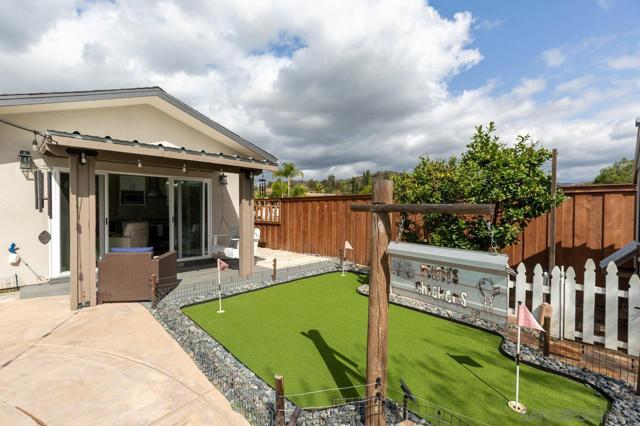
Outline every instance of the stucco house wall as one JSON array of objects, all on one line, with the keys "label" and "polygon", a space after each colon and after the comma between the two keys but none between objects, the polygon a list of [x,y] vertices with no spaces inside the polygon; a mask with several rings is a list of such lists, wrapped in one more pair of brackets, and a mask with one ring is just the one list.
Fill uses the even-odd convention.
[{"label": "stucco house wall", "polygon": [[[39,242],[38,234],[44,230],[51,232],[51,224],[45,209],[41,214],[35,209],[33,173],[20,171],[18,152],[25,149],[32,154],[35,167],[45,171],[52,167],[68,168],[68,160],[64,158],[43,157],[37,152],[31,151],[32,134],[0,123],[0,250],[0,279],[18,274],[22,283],[29,284],[46,281],[50,272],[50,247]],[[103,107],[88,104],[84,109],[74,105],[73,109],[14,113],[23,108],[0,108],[0,118],[26,127],[43,131],[48,129],[71,132],[76,131],[87,135],[110,136],[115,139],[136,140],[147,143],[166,141],[178,146],[191,149],[245,155],[244,149],[234,150],[151,105],[130,105]],[[228,233],[228,225],[238,226],[238,199],[239,181],[237,175],[227,173],[229,185],[222,187],[219,183],[218,173],[188,171],[186,176],[212,178],[212,202],[211,209],[213,233]],[[98,156],[96,163],[96,170],[139,174],[180,176],[179,171],[147,167],[140,169],[133,165],[101,162]],[[8,247],[13,241],[17,244],[22,261],[19,266],[11,266],[8,261]],[[10,113],[2,113],[8,109]]]}]

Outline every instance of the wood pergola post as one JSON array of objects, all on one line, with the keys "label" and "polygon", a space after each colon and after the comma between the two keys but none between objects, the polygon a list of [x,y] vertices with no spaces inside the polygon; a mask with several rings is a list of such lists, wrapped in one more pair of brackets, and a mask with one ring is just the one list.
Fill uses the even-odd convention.
[{"label": "wood pergola post", "polygon": [[[372,212],[371,253],[371,260],[369,280],[367,352],[367,403],[365,415],[365,426],[385,426],[384,403],[386,396],[386,376],[388,333],[389,290],[390,282],[390,270],[389,259],[386,251],[391,238],[391,213],[385,212]],[[374,185],[372,203],[377,204],[393,204],[393,183],[389,180],[377,180]]]},{"label": "wood pergola post", "polygon": [[254,271],[254,246],[253,242],[254,236],[254,217],[253,194],[253,177],[251,171],[242,171],[239,175],[239,195],[240,199],[239,214],[240,225],[239,230],[239,272],[240,276],[245,277],[252,275]]},{"label": "wood pergola post", "polygon": [[95,182],[95,156],[86,155],[84,164],[80,163],[79,154],[69,154],[69,179],[70,183],[69,194],[70,246],[70,306],[73,311],[81,306],[96,306],[96,301],[96,213]]}]

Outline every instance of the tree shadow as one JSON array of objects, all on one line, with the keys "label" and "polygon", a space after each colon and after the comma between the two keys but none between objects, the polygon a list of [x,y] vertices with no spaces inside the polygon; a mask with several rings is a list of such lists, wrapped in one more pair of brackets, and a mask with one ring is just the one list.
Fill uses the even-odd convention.
[{"label": "tree shadow", "polygon": [[359,383],[365,383],[365,379],[357,370],[358,364],[353,361],[338,351],[329,346],[318,330],[313,329],[306,332],[301,332],[301,335],[310,339],[313,343],[321,356],[338,388],[341,388],[340,392],[343,398],[347,399],[352,398],[359,398],[359,393],[353,386],[352,378]]},{"label": "tree shadow", "polygon": [[453,355],[449,353],[446,354],[473,375],[481,382],[497,394],[506,401],[508,401],[507,397],[494,387],[483,379],[469,367],[478,368],[483,368],[483,366],[472,358],[466,355]]}]

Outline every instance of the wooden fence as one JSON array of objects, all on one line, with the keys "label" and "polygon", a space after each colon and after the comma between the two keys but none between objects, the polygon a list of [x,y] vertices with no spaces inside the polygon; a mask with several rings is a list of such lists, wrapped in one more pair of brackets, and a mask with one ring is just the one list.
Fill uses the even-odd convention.
[{"label": "wooden fence", "polygon": [[[361,264],[369,264],[370,215],[364,213],[352,214],[349,207],[353,203],[370,203],[370,196],[356,195],[288,198],[269,200],[256,200],[256,225],[261,228],[263,244],[270,248],[335,257],[347,239],[355,249],[348,254],[349,259]],[[582,282],[585,263],[590,257],[599,261],[633,239],[634,233],[635,192],[633,185],[589,185],[585,186],[567,186],[562,188],[567,198],[557,209],[556,248],[556,264],[575,267],[576,279]],[[548,265],[548,214],[532,220],[519,239],[519,243],[504,250],[508,256],[513,267],[523,262],[530,272],[537,263]],[[269,222],[259,219],[277,216],[277,221]],[[267,212],[268,206],[277,206],[278,212]],[[597,278],[603,278],[599,267],[596,271]]]},{"label": "wooden fence", "polygon": [[[609,263],[602,282],[597,282],[595,261],[588,259],[583,266],[585,280],[580,285],[576,280],[576,272],[573,267],[556,266],[549,276],[538,263],[533,269],[533,278],[531,282],[527,281],[526,267],[522,263],[518,265],[516,278],[508,284],[516,291],[510,296],[511,314],[515,316],[516,301],[522,301],[528,305],[535,316],[539,317],[542,303],[546,301],[553,307],[551,322],[551,333],[553,337],[574,340],[578,339],[586,344],[601,343],[605,348],[614,350],[625,349],[629,355],[638,356],[640,353],[640,278],[634,274],[628,281],[628,290],[619,290],[618,269],[614,263]],[[595,300],[599,297],[604,297],[604,303],[600,304]]]}]

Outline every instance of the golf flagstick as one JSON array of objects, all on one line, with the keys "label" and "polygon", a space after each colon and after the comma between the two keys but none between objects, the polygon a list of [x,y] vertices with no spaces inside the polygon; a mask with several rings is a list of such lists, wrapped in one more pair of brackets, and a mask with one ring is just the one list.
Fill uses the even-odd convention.
[{"label": "golf flagstick", "polygon": [[353,249],[350,243],[346,240],[345,241],[343,251],[342,271],[341,276],[345,276],[346,262],[346,256],[347,250],[353,250]]},{"label": "golf flagstick", "polygon": [[526,306],[520,301],[517,302],[517,341],[515,361],[516,361],[516,384],[515,401],[509,401],[508,404],[510,408],[518,413],[522,414],[526,414],[526,408],[519,400],[519,387],[520,365],[521,327],[539,330],[543,332],[545,331],[535,319]]},{"label": "golf flagstick", "polygon": [[221,269],[224,267],[221,265],[227,265],[219,259],[217,259],[217,271],[218,279],[219,299],[219,309],[216,313],[223,313],[225,312],[222,307],[221,288]]}]

